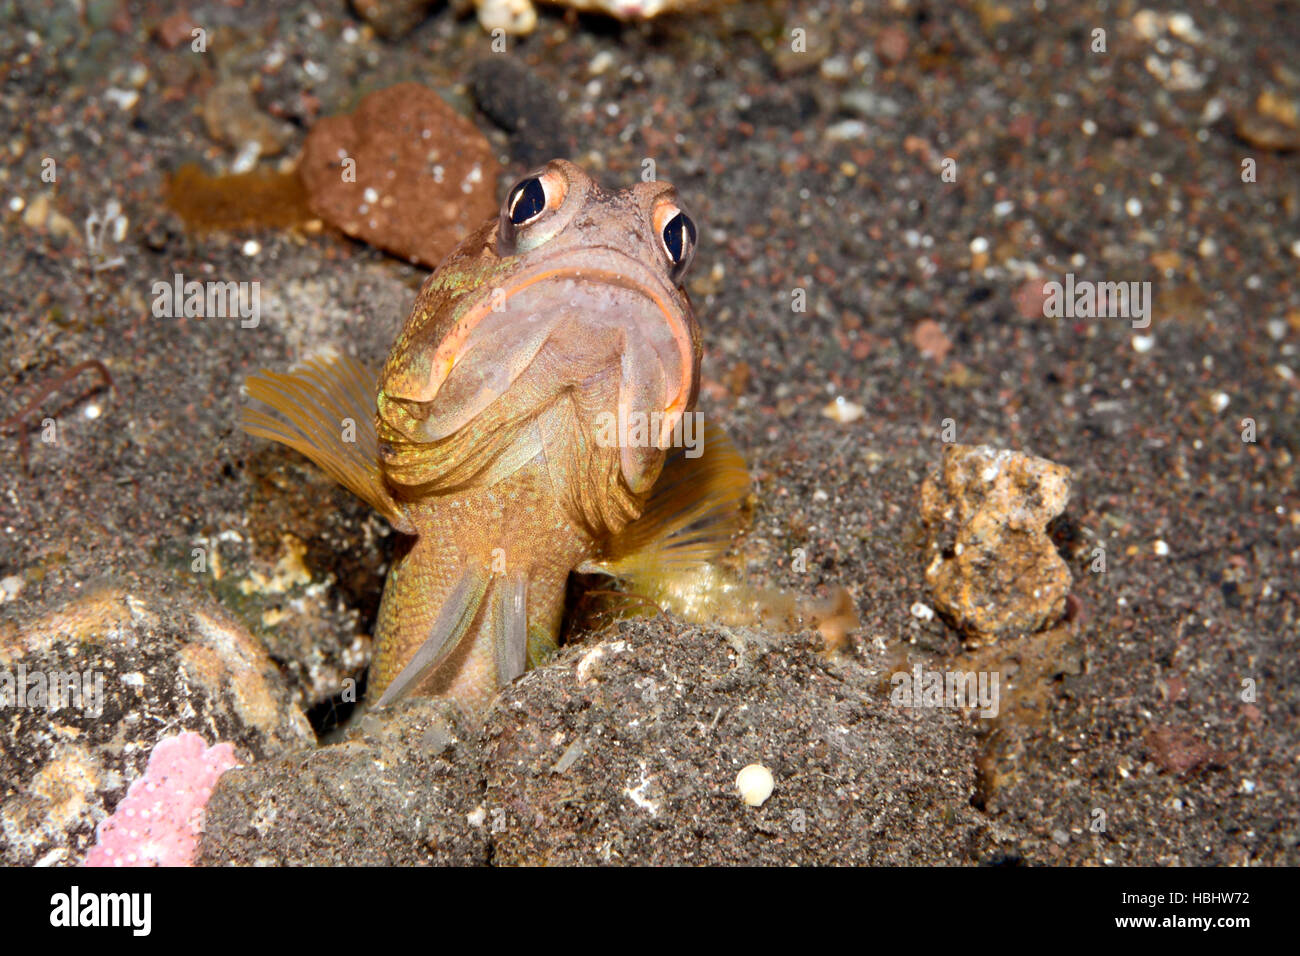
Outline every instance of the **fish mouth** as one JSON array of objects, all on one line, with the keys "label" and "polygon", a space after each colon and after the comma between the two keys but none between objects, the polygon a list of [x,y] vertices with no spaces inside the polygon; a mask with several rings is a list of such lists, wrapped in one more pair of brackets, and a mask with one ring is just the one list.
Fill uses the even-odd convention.
[{"label": "fish mouth", "polygon": [[[431,360],[412,363],[408,368],[387,374],[382,387],[383,396],[405,407],[409,415],[418,405],[427,408],[439,395],[452,372],[465,355],[484,346],[472,340],[476,331],[493,326],[509,308],[512,300],[528,300],[530,291],[541,285],[568,290],[571,298],[567,304],[560,291],[552,303],[527,304],[517,312],[539,314],[577,304],[580,297],[591,315],[599,313],[602,301],[607,301],[614,321],[621,315],[674,354],[681,373],[674,392],[666,396],[665,417],[674,420],[687,410],[693,391],[695,345],[691,309],[682,292],[642,262],[618,250],[601,247],[587,247],[562,251],[505,280],[502,285],[481,296],[458,319],[437,347]],[[500,342],[502,375],[508,377],[519,372],[518,366],[511,368],[515,343]],[[409,432],[396,421],[388,422],[400,432]],[[381,416],[385,418],[384,402],[380,401]],[[636,299],[628,300],[625,293],[631,293]],[[496,388],[504,391],[504,380]],[[652,328],[661,321],[662,329]]]}]

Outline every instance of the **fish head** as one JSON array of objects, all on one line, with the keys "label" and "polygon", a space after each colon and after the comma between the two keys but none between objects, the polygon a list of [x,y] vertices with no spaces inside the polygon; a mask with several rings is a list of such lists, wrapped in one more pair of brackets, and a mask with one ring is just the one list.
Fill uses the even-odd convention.
[{"label": "fish head", "polygon": [[[581,389],[606,381],[618,407],[604,410],[622,416],[644,414],[656,423],[655,451],[661,451],[681,417],[694,407],[699,387],[701,344],[697,321],[682,283],[696,251],[697,231],[672,185],[661,182],[643,182],[609,193],[571,162],[556,159],[522,177],[508,192],[499,214],[466,239],[427,280],[381,374],[378,398],[381,453],[396,465],[402,448],[442,442],[488,412],[516,421],[564,389]],[[658,467],[642,449],[627,449],[623,464],[630,487],[651,483]],[[524,377],[528,387],[513,388]]]}]

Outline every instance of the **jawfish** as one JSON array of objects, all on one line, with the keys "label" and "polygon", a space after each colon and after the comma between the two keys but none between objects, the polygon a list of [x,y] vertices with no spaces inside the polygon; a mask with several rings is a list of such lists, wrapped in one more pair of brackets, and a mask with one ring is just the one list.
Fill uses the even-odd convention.
[{"label": "jawfish", "polygon": [[[247,433],[290,445],[376,509],[401,533],[380,603],[368,692],[382,706],[409,694],[447,696],[473,715],[484,710],[499,688],[556,650],[568,576],[574,571],[609,574],[671,612],[693,620],[844,629],[857,621],[844,590],[820,603],[746,585],[718,561],[740,528],[750,481],[743,461],[721,428],[697,425],[702,346],[699,326],[682,282],[695,254],[698,232],[671,184],[647,181],[609,193],[567,160],[553,160],[512,186],[498,215],[465,239],[427,279],[378,377],[349,358],[313,359],[287,374],[262,372],[248,378],[247,392],[270,411],[247,406],[241,424]],[[346,442],[342,422],[355,423]]]}]

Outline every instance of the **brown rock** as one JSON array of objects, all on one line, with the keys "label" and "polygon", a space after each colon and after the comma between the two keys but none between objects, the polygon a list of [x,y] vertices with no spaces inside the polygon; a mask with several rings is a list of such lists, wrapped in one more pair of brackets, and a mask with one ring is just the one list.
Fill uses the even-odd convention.
[{"label": "brown rock", "polygon": [[942,362],[952,347],[952,342],[946,335],[938,322],[928,318],[921,321],[914,330],[913,337],[914,344],[923,355]]},{"label": "brown rock", "polygon": [[1045,281],[1041,279],[1030,279],[1021,284],[1012,295],[1018,314],[1027,319],[1042,319],[1045,314],[1045,304],[1047,300],[1047,294],[1045,290]]},{"label": "brown rock", "polygon": [[1257,113],[1247,113],[1237,117],[1236,132],[1239,137],[1250,145],[1264,149],[1281,152],[1287,152],[1300,149],[1300,132],[1285,126]]},{"label": "brown rock", "polygon": [[1225,765],[1227,755],[1200,740],[1187,728],[1166,726],[1152,730],[1144,737],[1149,759],[1166,772],[1183,775],[1202,767]]},{"label": "brown rock", "polygon": [[899,63],[907,56],[909,45],[907,34],[903,29],[897,26],[888,26],[879,33],[876,39],[875,48],[877,54],[886,65],[893,65]]},{"label": "brown rock", "polygon": [[1046,524],[1063,511],[1069,496],[1069,469],[1055,463],[1008,450],[950,444],[946,447],[941,468],[926,479],[921,490],[921,518],[928,531],[932,560],[925,574],[936,607],[965,634],[970,645],[977,646],[1005,636],[1035,632],[1061,618],[1071,583],[1070,572],[1045,532]]},{"label": "brown rock", "polygon": [[1250,145],[1265,149],[1284,152],[1300,149],[1300,102],[1267,90],[1259,95],[1252,109],[1240,113],[1236,118],[1236,134]]},{"label": "brown rock", "polygon": [[160,21],[155,29],[155,37],[163,47],[170,50],[192,41],[192,32],[195,26],[193,19],[187,10],[180,10]]},{"label": "brown rock", "polygon": [[299,169],[314,212],[347,234],[432,269],[456,245],[496,211],[496,182],[500,170],[489,144],[474,125],[446,104],[431,88],[407,82],[368,95],[354,113],[322,119],[308,135]]}]

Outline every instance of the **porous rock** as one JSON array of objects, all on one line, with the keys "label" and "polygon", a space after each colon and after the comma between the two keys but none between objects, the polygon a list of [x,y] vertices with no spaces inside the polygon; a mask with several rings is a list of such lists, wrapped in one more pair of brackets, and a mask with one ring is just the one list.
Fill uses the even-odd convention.
[{"label": "porous rock", "polygon": [[[263,648],[218,606],[199,595],[161,587],[140,588],[107,581],[70,600],[56,599],[50,606],[0,627],[0,781],[0,861],[7,865],[77,864],[94,840],[95,828],[123,799],[131,782],[142,776],[158,740],[189,729],[209,740],[230,742],[239,761],[249,761],[315,742],[306,718],[291,703],[285,683]],[[56,683],[76,691],[49,692]]]},{"label": "porous rock", "polygon": [[965,635],[969,645],[976,646],[1008,636],[1035,632],[1061,618],[1072,581],[1069,571],[1046,532],[1047,524],[1065,509],[1070,489],[1069,469],[1053,462],[1009,450],[978,446],[946,445],[941,466],[924,481],[920,497],[921,519],[929,535],[928,547],[932,557],[926,571],[926,581],[937,609]]},{"label": "porous rock", "polygon": [[343,742],[228,771],[221,779],[207,807],[199,863],[210,865],[349,865],[486,864],[489,832],[480,803],[481,786],[472,732],[468,736],[448,703],[441,700],[417,700],[361,717]]},{"label": "porous rock", "polygon": [[[894,707],[867,670],[853,662],[830,662],[814,634],[769,637],[748,629],[671,629],[660,621],[626,622],[599,644],[567,648],[552,665],[531,672],[507,689],[488,715],[482,737],[486,800],[495,863],[551,865],[625,863],[640,865],[797,864],[884,864],[969,862],[980,826],[971,808],[975,761],[973,735],[952,711]],[[736,788],[737,773],[755,762],[771,769],[775,790],[759,807],[748,806]]]}]

